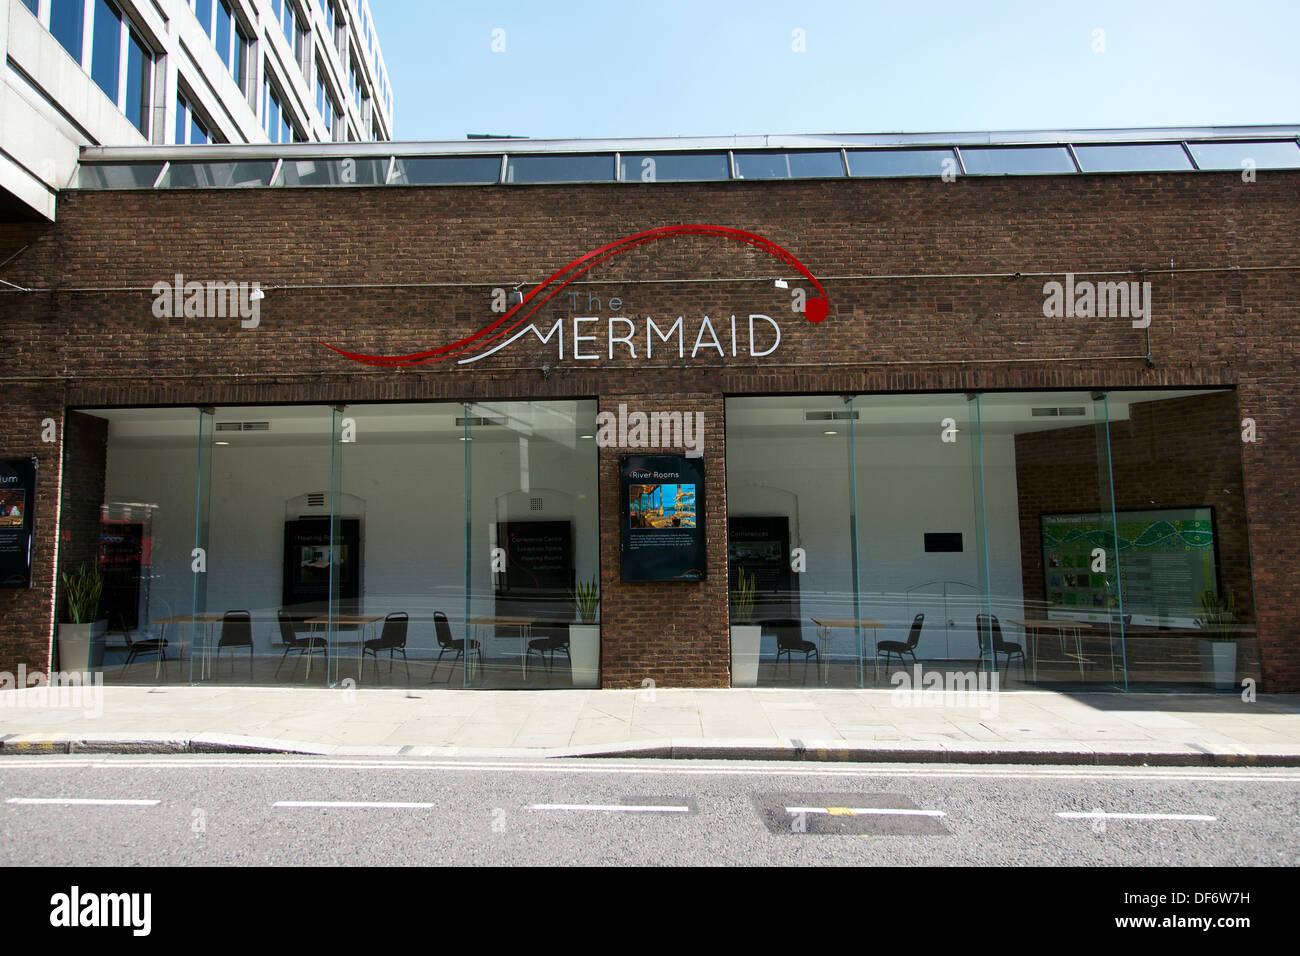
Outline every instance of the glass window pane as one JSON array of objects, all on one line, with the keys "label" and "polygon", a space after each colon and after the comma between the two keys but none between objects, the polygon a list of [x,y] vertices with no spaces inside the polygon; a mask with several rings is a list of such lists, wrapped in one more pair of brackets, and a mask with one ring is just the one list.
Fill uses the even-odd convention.
[{"label": "glass window pane", "polygon": [[[853,476],[849,437],[850,410],[838,396],[731,397],[725,402],[726,434],[727,545],[732,682],[733,686],[860,686],[862,655],[855,620],[875,617],[890,624],[875,639],[893,639],[894,620],[876,607],[856,614]],[[822,557],[799,574],[790,564],[794,547]],[[874,649],[872,630],[865,631],[866,674],[871,674]],[[660,505],[650,485],[649,513],[653,516]],[[752,600],[738,596],[743,575]],[[879,591],[884,581],[872,581],[872,590]],[[833,628],[817,623],[839,621]]]},{"label": "glass window pane", "polygon": [[621,175],[624,182],[670,182],[726,180],[730,178],[728,159],[725,153],[688,153],[627,153],[620,155]]},{"label": "glass window pane", "polygon": [[880,149],[876,150],[848,150],[849,171],[851,176],[874,177],[928,176],[942,174],[950,170],[954,176],[958,172],[953,151],[948,149],[913,150],[909,149]]},{"label": "glass window pane", "polygon": [[286,160],[283,166],[284,184],[288,186],[378,185],[384,184],[388,163],[388,158],[372,159],[316,160],[301,161]]},{"label": "glass window pane", "polygon": [[276,166],[274,161],[267,161],[192,163],[172,163],[164,180],[160,185],[169,188],[209,188],[267,186]]},{"label": "glass window pane", "polygon": [[50,31],[55,38],[79,64],[82,60],[84,7],[82,0],[51,0],[50,11]]},{"label": "glass window pane", "polygon": [[96,0],[94,11],[91,74],[94,81],[115,105],[118,100],[118,84],[120,65],[121,19],[115,8],[105,0]]},{"label": "glass window pane", "polygon": [[205,124],[191,111],[190,114],[189,143],[193,145],[202,144],[206,144],[210,142],[210,138],[208,130]]},{"label": "glass window pane", "polygon": [[966,172],[971,175],[1021,175],[1071,173],[1077,171],[1065,147],[1050,146],[1046,147],[962,147],[961,154]]},{"label": "glass window pane", "polygon": [[38,13],[38,0],[23,0],[24,4],[34,15]]},{"label": "glass window pane", "polygon": [[184,98],[178,95],[177,101],[175,131],[175,136],[174,141],[176,145],[186,145],[186,133],[188,121],[188,107]]},{"label": "glass window pane", "polygon": [[217,51],[222,60],[233,73],[234,68],[231,53],[231,24],[232,17],[230,9],[224,1],[217,5],[214,43]]},{"label": "glass window pane", "polygon": [[839,151],[819,151],[813,152],[759,153],[755,152],[735,152],[737,178],[750,179],[817,178],[838,177],[845,175]]},{"label": "glass window pane", "polygon": [[119,189],[138,188],[152,188],[162,168],[162,163],[146,163],[142,164],[121,164],[83,165],[78,170],[78,188],[100,189],[115,188]]},{"label": "glass window pane", "polygon": [[1120,145],[1075,145],[1075,152],[1083,172],[1191,170],[1192,166],[1180,144],[1124,144]]},{"label": "glass window pane", "polygon": [[614,165],[612,155],[601,155],[530,155],[510,156],[507,167],[506,182],[512,183],[597,182],[614,181]]},{"label": "glass window pane", "polygon": [[500,174],[501,159],[499,155],[476,156],[466,156],[398,158],[392,182],[396,184],[480,184],[497,182]]},{"label": "glass window pane", "polygon": [[212,0],[196,0],[195,7],[195,15],[206,34],[211,35],[212,25]]},{"label": "glass window pane", "polygon": [[132,32],[129,36],[128,48],[127,81],[125,112],[127,116],[144,136],[148,137],[150,126],[149,121],[153,59],[151,54],[143,45],[138,37]]},{"label": "glass window pane", "polygon": [[1252,160],[1255,168],[1300,168],[1300,147],[1293,141],[1277,142],[1225,143],[1192,143],[1188,145],[1200,169],[1229,170],[1242,170],[1247,159]]}]

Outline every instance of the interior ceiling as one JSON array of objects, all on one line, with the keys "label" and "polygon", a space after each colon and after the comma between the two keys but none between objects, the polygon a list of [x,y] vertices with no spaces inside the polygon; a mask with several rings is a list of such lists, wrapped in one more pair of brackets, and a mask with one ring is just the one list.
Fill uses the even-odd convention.
[{"label": "interior ceiling", "polygon": [[[807,420],[808,412],[846,413],[849,406],[842,396],[802,396],[737,397],[726,401],[726,425],[730,439],[750,439],[848,436],[848,420]],[[594,432],[594,400],[536,403],[508,401],[471,405],[470,415],[504,421],[503,425],[471,425],[469,433],[475,441],[516,442],[522,437],[571,444]],[[972,427],[971,405],[963,394],[931,394],[854,396],[855,434],[863,438],[928,434],[951,416],[962,430]],[[983,393],[980,404],[980,425],[986,434],[1015,434],[1075,427],[1096,423],[1093,401],[1087,392]],[[458,441],[464,434],[465,406],[455,403],[347,406],[342,415],[356,420],[358,445],[368,441],[436,443]],[[212,423],[268,422],[267,431],[217,431],[214,440],[252,446],[327,444],[334,422],[330,407],[318,406],[248,406],[216,408]],[[85,413],[109,420],[112,441],[137,446],[178,446],[198,441],[200,410],[189,407],[89,409]],[[1128,420],[1130,405],[1214,393],[1210,390],[1110,392],[1108,401],[1111,420]],[[1083,415],[1033,416],[1035,408],[1083,409]]]}]

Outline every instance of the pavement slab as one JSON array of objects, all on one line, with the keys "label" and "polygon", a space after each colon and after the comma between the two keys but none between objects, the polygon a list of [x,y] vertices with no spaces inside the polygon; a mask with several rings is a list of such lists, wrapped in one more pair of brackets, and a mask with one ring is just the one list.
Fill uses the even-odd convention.
[{"label": "pavement slab", "polygon": [[542,756],[631,752],[693,757],[705,754],[780,759],[882,759],[987,762],[1038,758],[1045,762],[1300,765],[1300,695],[1265,695],[1252,702],[1210,693],[1142,694],[1005,691],[971,703],[894,697],[889,689],[673,689],[577,690],[331,689],[171,685],[161,688],[121,686],[99,688],[95,699],[62,702],[42,697],[35,688],[0,692],[0,753],[30,753],[258,750],[361,754],[414,753],[491,753]]}]

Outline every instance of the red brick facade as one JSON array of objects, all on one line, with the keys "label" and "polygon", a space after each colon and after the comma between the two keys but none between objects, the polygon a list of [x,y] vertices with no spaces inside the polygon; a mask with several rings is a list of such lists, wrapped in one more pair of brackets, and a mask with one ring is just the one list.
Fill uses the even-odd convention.
[{"label": "red brick facade", "polygon": [[[0,293],[0,354],[5,356],[0,455],[41,457],[35,590],[0,594],[0,668],[47,665],[61,468],[88,451],[41,443],[39,421],[87,406],[572,398],[706,412],[710,577],[698,586],[625,585],[619,582],[615,453],[599,459],[605,686],[727,684],[724,396],[747,394],[1236,386],[1240,413],[1257,421],[1260,441],[1242,448],[1265,690],[1300,690],[1300,631],[1290,610],[1300,598],[1291,552],[1299,514],[1300,452],[1289,430],[1300,409],[1295,363],[1299,172],[1268,172],[1251,184],[1230,173],[1045,177],[547,186],[64,192],[54,226],[0,236],[6,254],[33,243],[3,268],[4,279],[39,291]],[[790,293],[772,286],[789,268],[750,246],[700,236],[648,243],[587,273],[577,302],[555,298],[536,317],[609,316],[612,295],[629,318],[686,319],[688,355],[610,353],[598,322],[600,361],[574,360],[568,335],[564,360],[530,337],[472,366],[444,362],[396,370],[357,365],[323,348],[320,339],[360,352],[408,353],[460,339],[489,321],[491,288],[536,283],[579,255],[634,231],[684,223],[712,223],[757,232],[799,257],[831,293],[831,316],[817,326],[792,313]],[[1043,317],[1043,274],[1168,269],[1149,273],[1156,305],[1149,335],[1124,319],[1053,319]],[[188,278],[259,281],[267,291],[258,329],[241,329],[238,319],[154,318],[151,287],[180,273]],[[754,312],[780,319],[782,347],[766,358],[705,352],[689,357],[697,320],[708,314],[720,329]]]}]

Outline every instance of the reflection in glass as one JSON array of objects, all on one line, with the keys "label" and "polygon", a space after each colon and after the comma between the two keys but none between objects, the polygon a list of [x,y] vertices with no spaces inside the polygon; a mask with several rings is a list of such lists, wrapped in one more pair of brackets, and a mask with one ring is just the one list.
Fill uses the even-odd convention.
[{"label": "reflection in glass", "polygon": [[1074,173],[1076,169],[1067,149],[1060,146],[1044,146],[1040,147],[961,147],[961,157],[966,173],[970,175],[1024,175],[1066,173]]}]

